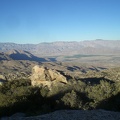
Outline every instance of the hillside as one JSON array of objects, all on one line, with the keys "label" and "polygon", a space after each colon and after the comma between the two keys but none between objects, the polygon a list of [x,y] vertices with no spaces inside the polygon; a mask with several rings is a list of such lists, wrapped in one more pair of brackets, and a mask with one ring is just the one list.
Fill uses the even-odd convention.
[{"label": "hillside", "polygon": [[[53,119],[57,119],[61,117],[61,119],[65,118],[66,119],[73,118],[81,116],[80,119],[86,119],[84,120],[91,119],[101,119],[106,120],[110,118],[112,120],[119,120],[120,117],[118,112],[120,111],[120,81],[119,77],[120,73],[120,68],[116,68],[101,70],[103,71],[90,70],[85,73],[80,71],[74,77],[72,73],[68,74],[61,71],[56,70],[47,68],[42,66],[43,64],[39,66],[39,67],[35,65],[32,70],[32,74],[28,73],[26,78],[22,76],[21,79],[19,76],[6,82],[0,86],[0,117],[3,117],[3,119],[40,119],[44,118],[45,119],[49,119],[49,117]],[[12,116],[9,118],[4,116]],[[110,111],[104,111],[108,109]],[[33,115],[35,117],[29,117]],[[98,110],[103,109],[105,110]]]},{"label": "hillside", "polygon": [[[120,55],[119,41],[111,41],[98,40],[94,41],[68,42],[43,43],[34,45],[30,44],[21,44],[23,45],[12,43],[0,43],[0,84],[0,116],[9,116],[18,112],[23,112],[26,116],[39,115],[45,114],[50,112],[54,112],[53,113],[37,117],[39,119],[46,118],[44,119],[49,119],[49,115],[53,117],[54,120],[59,118],[54,118],[54,114],[58,116],[58,113],[62,114],[66,119],[73,118],[67,113],[74,114],[79,117],[79,113],[85,120],[91,117],[99,120],[103,118],[108,119],[114,120],[116,114],[116,119],[119,119],[118,113],[103,111],[105,110],[118,111],[120,111],[120,93],[120,59],[119,55]],[[36,119],[36,117],[24,117],[18,119]],[[68,110],[76,110],[75,113]],[[55,110],[64,110],[58,112]],[[104,110],[95,110],[96,109],[104,109]],[[9,119],[13,119],[14,115]],[[83,115],[89,115],[86,117]],[[65,112],[65,114],[62,113]],[[19,118],[14,118],[15,119]]]},{"label": "hillside", "polygon": [[0,52],[0,61],[3,60],[11,60],[11,59],[8,54],[3,53],[5,52]]}]

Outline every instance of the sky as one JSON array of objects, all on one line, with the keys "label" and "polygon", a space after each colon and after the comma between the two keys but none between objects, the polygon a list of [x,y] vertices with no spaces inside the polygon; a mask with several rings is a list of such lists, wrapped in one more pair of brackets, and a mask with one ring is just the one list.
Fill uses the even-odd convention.
[{"label": "sky", "polygon": [[92,40],[98,39],[111,40],[120,40],[120,0],[0,0],[0,42],[11,42],[24,44],[27,43],[31,43],[35,44],[43,42],[65,41],[71,41]]}]

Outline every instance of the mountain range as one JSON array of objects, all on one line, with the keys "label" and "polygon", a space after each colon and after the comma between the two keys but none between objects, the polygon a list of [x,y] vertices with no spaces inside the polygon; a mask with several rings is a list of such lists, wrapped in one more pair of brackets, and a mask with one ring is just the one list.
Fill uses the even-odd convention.
[{"label": "mountain range", "polygon": [[120,40],[89,40],[90,41],[86,41],[74,42],[76,41],[70,42],[51,42],[47,43],[47,42],[36,44],[24,44],[8,43],[0,43],[0,51],[2,52],[6,52],[13,49],[18,50],[28,51],[34,55],[41,56],[51,56],[68,55],[84,54],[99,55],[111,55],[120,54]]}]

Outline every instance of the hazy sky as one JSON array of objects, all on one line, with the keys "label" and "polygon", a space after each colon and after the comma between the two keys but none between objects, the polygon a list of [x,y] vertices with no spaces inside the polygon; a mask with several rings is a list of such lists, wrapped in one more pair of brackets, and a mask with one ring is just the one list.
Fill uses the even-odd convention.
[{"label": "hazy sky", "polygon": [[42,42],[61,41],[74,41],[87,40],[104,39],[109,40],[107,39],[120,40],[120,0],[0,0],[0,42],[5,42],[26,43],[38,43]]}]

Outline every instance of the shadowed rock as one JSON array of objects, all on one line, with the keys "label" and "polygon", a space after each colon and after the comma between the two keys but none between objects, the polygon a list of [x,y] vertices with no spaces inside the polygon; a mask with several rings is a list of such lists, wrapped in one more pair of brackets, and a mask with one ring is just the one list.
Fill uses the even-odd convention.
[{"label": "shadowed rock", "polygon": [[39,116],[27,117],[6,117],[0,119],[2,120],[120,120],[120,116],[119,112],[114,112],[102,110],[88,110],[84,111],[80,110],[58,110],[60,111],[55,111],[55,112]]}]

